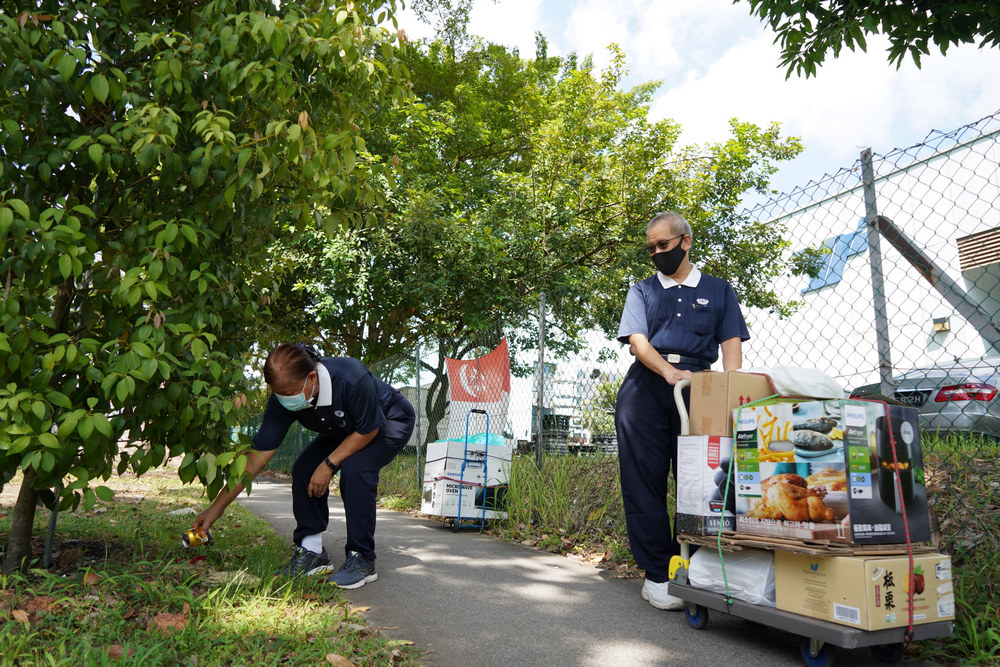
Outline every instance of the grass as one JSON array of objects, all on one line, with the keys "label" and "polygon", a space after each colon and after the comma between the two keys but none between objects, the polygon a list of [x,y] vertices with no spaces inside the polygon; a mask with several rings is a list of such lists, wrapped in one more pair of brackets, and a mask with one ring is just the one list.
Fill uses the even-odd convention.
[{"label": "grass", "polygon": [[[171,511],[204,508],[206,500],[201,489],[180,484],[174,471],[166,469],[135,477],[114,478],[107,484],[116,490],[116,498],[91,510],[60,513],[51,567],[0,578],[0,665],[101,665],[109,663],[143,665],[252,665],[303,664],[416,665],[416,653],[407,643],[383,638],[332,587],[319,580],[288,580],[271,575],[290,555],[289,547],[266,523],[234,503],[216,525],[214,543],[187,551],[180,544],[180,534],[191,525],[192,514],[171,515]],[[40,558],[49,513],[41,509],[36,515],[34,551]],[[0,508],[0,535],[5,536],[10,527],[9,508]],[[336,663],[336,655],[351,662]]]}]

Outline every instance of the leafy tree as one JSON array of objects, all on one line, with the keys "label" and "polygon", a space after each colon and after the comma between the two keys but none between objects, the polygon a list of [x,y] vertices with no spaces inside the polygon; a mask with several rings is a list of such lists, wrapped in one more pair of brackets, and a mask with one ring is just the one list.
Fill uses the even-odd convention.
[{"label": "leafy tree", "polygon": [[5,2],[0,17],[0,258],[0,363],[5,379],[0,389],[0,483],[24,471],[3,569],[25,565],[37,496],[51,507],[89,506],[111,492],[93,483],[129,469],[139,474],[181,454],[180,475],[187,482],[199,478],[213,496],[227,480],[241,480],[247,459],[229,440],[238,413],[233,399],[245,386],[243,367],[274,288],[263,252],[281,226],[313,219],[321,202],[327,226],[353,221],[357,207],[376,203],[380,192],[367,186],[368,175],[384,167],[355,168],[370,110],[406,96],[392,34],[376,26],[395,6],[363,1],[332,7],[245,0],[173,3],[105,0],[98,2],[44,2],[44,10]]},{"label": "leafy tree", "polygon": [[867,50],[867,36],[884,34],[889,40],[888,59],[898,67],[908,55],[919,67],[922,56],[929,54],[933,44],[943,54],[953,45],[978,42],[980,47],[997,46],[1000,42],[1000,11],[994,2],[971,3],[966,0],[744,0],[750,4],[752,13],[768,23],[776,33],[782,49],[781,65],[787,66],[787,74],[815,75],[817,66],[823,63],[828,55],[836,58],[843,48]]},{"label": "leafy tree", "polygon": [[672,121],[650,122],[646,113],[656,83],[619,91],[625,71],[624,55],[615,47],[612,66],[597,76],[590,61],[547,56],[544,39],[539,39],[536,57],[531,61],[494,44],[480,44],[459,54],[444,43],[409,48],[406,61],[420,109],[382,109],[365,138],[369,153],[360,162],[398,162],[399,177],[386,187],[384,203],[367,209],[361,219],[331,242],[317,230],[298,232],[275,246],[273,262],[287,277],[282,293],[312,318],[311,330],[328,348],[376,364],[404,353],[402,364],[408,364],[414,344],[424,342],[423,365],[435,375],[426,406],[432,425],[443,409],[447,394],[443,356],[460,357],[493,349],[506,327],[512,350],[537,346],[536,318],[540,291],[548,303],[546,347],[553,352],[579,349],[583,331],[599,325],[613,337],[627,287],[653,270],[642,248],[646,222],[656,210],[673,209],[685,212],[696,228],[696,248],[708,270],[735,282],[747,304],[787,308],[760,278],[802,269],[788,259],[781,228],[741,220],[735,212],[744,191],[765,189],[777,162],[794,157],[801,148],[797,140],[782,138],[777,125],[765,130],[734,121],[732,139],[714,145],[676,148],[680,128]]}]

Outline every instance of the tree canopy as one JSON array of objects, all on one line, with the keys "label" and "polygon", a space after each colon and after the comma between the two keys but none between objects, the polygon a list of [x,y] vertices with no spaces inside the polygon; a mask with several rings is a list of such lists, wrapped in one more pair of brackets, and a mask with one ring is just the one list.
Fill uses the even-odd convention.
[{"label": "tree canopy", "polygon": [[140,474],[171,456],[184,456],[179,473],[187,481],[199,478],[214,496],[227,479],[241,479],[247,459],[230,445],[237,396],[247,385],[243,369],[274,286],[263,252],[281,227],[314,220],[321,201],[327,226],[353,221],[359,206],[375,204],[380,193],[367,183],[383,166],[355,169],[371,110],[405,97],[405,72],[396,56],[395,35],[380,27],[380,3],[352,3],[351,8],[330,9],[264,1],[215,0],[167,6],[160,2],[109,1],[45,3],[46,9],[0,13],[0,232],[2,295],[0,323],[0,484],[20,469],[25,472],[5,560],[8,569],[21,564],[38,490],[49,505],[91,504],[108,490],[91,484],[128,468]]},{"label": "tree canopy", "polygon": [[768,23],[777,35],[775,42],[781,45],[781,66],[787,66],[788,77],[793,73],[812,76],[828,56],[837,57],[843,48],[867,50],[867,37],[882,34],[889,39],[888,60],[898,66],[909,56],[919,67],[922,56],[928,55],[935,46],[943,55],[951,46],[966,43],[978,43],[980,47],[994,47],[1000,44],[1000,9],[995,2],[972,2],[961,0],[733,0],[749,2],[752,13]]}]

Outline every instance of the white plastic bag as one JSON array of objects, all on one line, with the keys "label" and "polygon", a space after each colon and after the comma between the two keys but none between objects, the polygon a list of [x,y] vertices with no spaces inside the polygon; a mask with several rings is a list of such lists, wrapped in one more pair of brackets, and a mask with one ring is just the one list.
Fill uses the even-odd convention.
[{"label": "white plastic bag", "polygon": [[[735,552],[724,552],[724,559],[726,576],[729,586],[729,594],[734,598],[748,603],[775,607],[775,573],[773,552],[761,550],[747,550]],[[726,591],[718,552],[715,548],[704,546],[696,551],[690,559],[689,580],[692,587],[725,594]]]},{"label": "white plastic bag", "polygon": [[840,399],[845,397],[846,393],[839,383],[831,376],[815,368],[806,368],[791,366],[781,366],[771,369],[763,370],[770,378],[775,389],[780,394],[786,396],[796,396],[817,399]]}]

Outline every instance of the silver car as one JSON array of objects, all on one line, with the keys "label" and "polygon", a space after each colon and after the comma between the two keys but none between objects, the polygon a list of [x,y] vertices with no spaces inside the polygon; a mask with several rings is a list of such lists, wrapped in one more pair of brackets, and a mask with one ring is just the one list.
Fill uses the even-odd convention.
[{"label": "silver car", "polygon": [[[986,357],[907,371],[893,377],[894,399],[919,409],[920,426],[925,431],[976,433],[1000,440],[1000,357]],[[861,397],[879,393],[879,384],[857,387],[852,393],[852,397]]]}]

